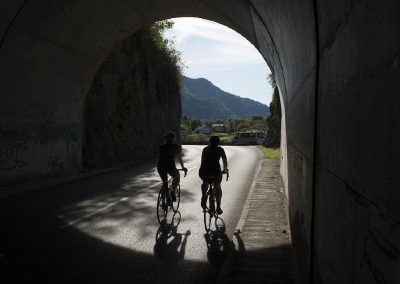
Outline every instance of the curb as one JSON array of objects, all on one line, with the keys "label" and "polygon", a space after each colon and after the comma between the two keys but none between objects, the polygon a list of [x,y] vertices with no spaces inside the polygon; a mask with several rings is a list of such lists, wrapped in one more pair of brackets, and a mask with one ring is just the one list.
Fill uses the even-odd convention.
[{"label": "curb", "polygon": [[230,273],[232,265],[236,257],[237,253],[236,249],[238,246],[234,238],[235,233],[241,233],[244,223],[249,211],[249,202],[250,204],[249,198],[252,194],[255,188],[256,182],[262,167],[263,162],[265,158],[260,160],[260,161],[251,186],[244,206],[241,215],[237,224],[235,232],[231,237],[232,241],[231,242],[233,250],[228,252],[221,269],[216,283],[221,284],[228,283]]}]

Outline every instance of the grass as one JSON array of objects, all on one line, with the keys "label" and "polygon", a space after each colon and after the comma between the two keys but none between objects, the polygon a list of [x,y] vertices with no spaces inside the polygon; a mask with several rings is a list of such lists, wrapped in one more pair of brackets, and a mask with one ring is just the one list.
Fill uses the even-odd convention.
[{"label": "grass", "polygon": [[227,142],[229,143],[233,141],[234,136],[232,133],[232,135],[225,133],[215,133],[213,134],[219,136],[221,142]]},{"label": "grass", "polygon": [[264,146],[260,145],[258,146],[257,146],[260,150],[264,152],[264,158],[280,158],[280,148],[268,148]]}]

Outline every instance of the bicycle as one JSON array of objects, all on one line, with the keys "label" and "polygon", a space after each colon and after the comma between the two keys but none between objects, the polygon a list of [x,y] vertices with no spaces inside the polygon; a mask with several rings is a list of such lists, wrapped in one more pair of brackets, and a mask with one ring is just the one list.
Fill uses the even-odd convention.
[{"label": "bicycle", "polygon": [[[172,182],[173,178],[171,177],[168,181],[168,187],[164,189],[164,184],[161,188],[158,195],[157,204],[157,217],[159,224],[163,224],[169,212],[173,211],[173,212],[177,214],[180,203],[180,185],[179,183],[175,191],[175,195],[176,199],[174,201],[172,198]],[[187,170],[183,169],[177,169],[180,171],[184,171],[184,178],[187,174]],[[166,193],[165,189],[167,189]]]},{"label": "bicycle", "polygon": [[[208,187],[206,193],[206,205],[204,209],[203,208],[204,220],[204,224],[206,232],[208,232],[212,230],[211,224],[212,225],[213,223],[215,227],[214,230],[217,230],[225,226],[224,222],[219,216],[218,211],[217,213],[215,209],[216,207],[216,201],[215,196],[214,183],[215,177],[211,176],[210,176],[206,178],[208,185]],[[229,177],[229,173],[228,171],[224,173],[221,174],[226,174],[226,181],[228,181]],[[211,221],[214,219],[214,222]]]}]

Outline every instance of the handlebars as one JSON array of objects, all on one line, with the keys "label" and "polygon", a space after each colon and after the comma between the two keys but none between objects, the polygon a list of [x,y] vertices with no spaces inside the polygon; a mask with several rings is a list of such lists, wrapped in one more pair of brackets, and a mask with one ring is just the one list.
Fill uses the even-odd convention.
[{"label": "handlebars", "polygon": [[186,177],[188,171],[187,168],[181,168],[183,169],[178,169],[178,171],[183,171],[184,173],[184,177]]},{"label": "handlebars", "polygon": [[226,174],[226,181],[228,181],[229,177],[229,169],[228,169],[224,172],[223,170],[222,174]]},{"label": "handlebars", "polygon": [[[226,174],[226,181],[228,181],[229,177],[229,169],[225,170],[227,171],[222,171],[222,174]],[[181,168],[183,169],[178,169],[178,171],[183,171],[184,173],[184,177],[186,177],[188,171],[187,168]]]}]

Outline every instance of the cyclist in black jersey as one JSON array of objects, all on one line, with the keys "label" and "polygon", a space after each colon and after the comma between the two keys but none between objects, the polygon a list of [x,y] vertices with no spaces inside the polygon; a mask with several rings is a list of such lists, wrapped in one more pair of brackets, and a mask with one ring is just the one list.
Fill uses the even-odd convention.
[{"label": "cyclist in black jersey", "polygon": [[[218,145],[220,140],[218,136],[211,136],[209,140],[209,145],[204,148],[202,153],[201,164],[199,172],[199,176],[204,181],[201,187],[202,193],[201,205],[203,209],[206,207],[206,192],[208,187],[209,177],[214,177],[213,181],[214,183],[215,196],[217,204],[217,208],[216,210],[218,214],[222,214],[223,212],[221,208],[222,191],[221,188],[222,174],[228,172],[228,164],[225,152],[223,148]],[[223,169],[221,172],[220,162],[218,161],[222,158],[223,164]]]},{"label": "cyclist in black jersey", "polygon": [[[176,167],[175,161],[176,157],[182,168],[186,174],[187,170],[184,166],[182,158],[182,147],[174,142],[176,136],[174,132],[171,131],[164,136],[166,141],[164,144],[160,145],[159,158],[157,166],[157,170],[163,182],[163,187],[166,188],[168,187],[168,174],[173,178],[172,185],[172,199],[175,199],[175,188],[179,185],[180,179],[180,174]],[[169,200],[166,202],[170,202]]]}]

